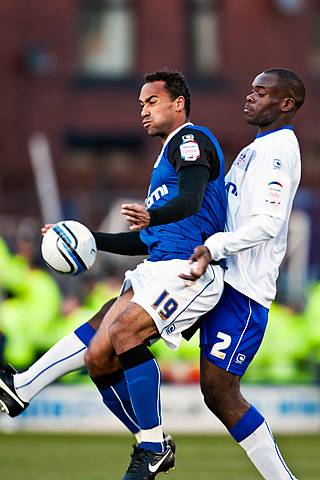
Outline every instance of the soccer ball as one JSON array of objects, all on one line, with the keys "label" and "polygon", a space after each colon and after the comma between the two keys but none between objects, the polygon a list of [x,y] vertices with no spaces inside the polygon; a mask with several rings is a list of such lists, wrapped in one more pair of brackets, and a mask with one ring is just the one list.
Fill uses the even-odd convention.
[{"label": "soccer ball", "polygon": [[42,256],[47,265],[52,269],[60,273],[72,275],[76,275],[90,268],[93,264],[95,260],[97,251],[95,239],[89,229],[85,226],[77,221],[68,220],[59,222],[52,226],[43,236],[41,248]]}]

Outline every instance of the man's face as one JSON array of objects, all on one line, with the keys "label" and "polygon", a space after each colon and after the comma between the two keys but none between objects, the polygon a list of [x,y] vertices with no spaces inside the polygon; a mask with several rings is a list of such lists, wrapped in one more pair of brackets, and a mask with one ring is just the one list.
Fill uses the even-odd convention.
[{"label": "man's face", "polygon": [[260,73],[255,79],[252,85],[252,91],[246,98],[246,102],[244,108],[244,114],[246,119],[249,124],[265,127],[273,123],[284,113],[281,108],[282,105],[285,98],[284,92],[279,87],[277,75],[272,74]]},{"label": "man's face", "polygon": [[177,127],[176,123],[181,109],[178,104],[179,100],[172,100],[170,94],[165,87],[165,83],[162,81],[155,81],[143,85],[140,93],[139,100],[141,111],[142,124],[149,136],[160,136],[161,138],[165,138]]}]

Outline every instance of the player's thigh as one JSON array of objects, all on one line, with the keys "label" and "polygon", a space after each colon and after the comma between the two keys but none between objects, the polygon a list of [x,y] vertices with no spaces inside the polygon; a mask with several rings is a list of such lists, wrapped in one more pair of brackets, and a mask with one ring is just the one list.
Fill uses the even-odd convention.
[{"label": "player's thigh", "polygon": [[201,355],[214,365],[232,374],[242,376],[245,372],[259,348],[261,344],[267,324],[268,314],[268,309],[238,292],[228,285],[226,285],[222,296],[217,306],[201,318],[200,339]]},{"label": "player's thigh", "polygon": [[116,300],[111,306],[105,315],[95,335],[90,343],[88,351],[88,358],[93,359],[97,362],[100,358],[102,362],[104,359],[110,357],[114,354],[114,350],[109,333],[109,329],[110,325],[115,319],[127,306],[131,299],[133,295],[132,289],[129,289],[116,299]]},{"label": "player's thigh", "polygon": [[112,343],[117,353],[120,354],[136,346],[147,342],[158,335],[158,331],[155,323],[152,317],[138,304],[134,302],[130,302],[126,307],[113,321],[110,326],[109,331]]},{"label": "player's thigh", "polygon": [[206,273],[196,282],[192,282],[188,287],[179,276],[183,271],[187,271],[188,265],[187,261],[181,260],[170,260],[158,262],[146,262],[142,264],[134,271],[129,273],[127,280],[133,285],[134,295],[131,301],[138,304],[149,314],[156,326],[158,331],[170,348],[177,349],[181,340],[181,332],[188,328],[202,315],[209,310],[219,301],[223,288],[223,270],[218,266],[213,267],[210,265]]},{"label": "player's thigh", "polygon": [[88,322],[93,329],[97,331],[99,327],[102,322],[104,317],[110,309],[117,299],[118,298],[113,298],[105,303],[101,308]]}]

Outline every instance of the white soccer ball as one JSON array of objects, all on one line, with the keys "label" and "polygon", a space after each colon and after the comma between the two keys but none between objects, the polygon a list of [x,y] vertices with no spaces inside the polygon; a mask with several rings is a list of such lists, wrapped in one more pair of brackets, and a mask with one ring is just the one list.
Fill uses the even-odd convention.
[{"label": "white soccer ball", "polygon": [[43,236],[41,248],[42,255],[44,260],[49,267],[57,272],[72,275],[76,275],[90,268],[93,264],[95,260],[97,251],[95,239],[89,229],[78,221],[67,220],[56,223]]}]

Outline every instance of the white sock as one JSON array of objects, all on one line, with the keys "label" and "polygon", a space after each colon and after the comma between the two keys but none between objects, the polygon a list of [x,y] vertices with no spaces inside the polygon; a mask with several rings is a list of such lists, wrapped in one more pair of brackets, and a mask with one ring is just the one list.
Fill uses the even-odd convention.
[{"label": "white sock", "polygon": [[24,402],[28,402],[44,388],[60,377],[70,372],[78,369],[84,366],[84,355],[87,348],[85,344],[81,341],[75,333],[71,334],[63,338],[52,347],[37,361],[24,372],[20,373],[14,375],[14,386],[18,395]]},{"label": "white sock", "polygon": [[137,441],[138,444],[141,443],[142,439],[142,435],[141,431],[138,431],[135,435],[135,437]]},{"label": "white sock", "polygon": [[265,480],[297,480],[286,465],[281,455],[270,429],[265,420],[253,433],[239,443],[240,446],[246,451],[247,455]]},{"label": "white sock", "polygon": [[141,442],[164,443],[163,442],[164,438],[163,434],[162,425],[160,425],[153,428],[144,430],[145,429],[141,429]]}]

